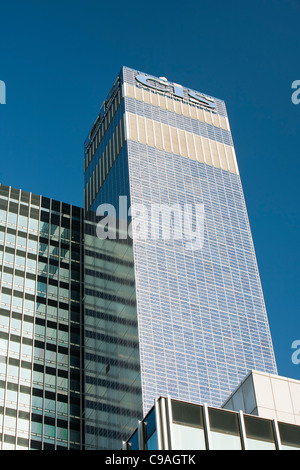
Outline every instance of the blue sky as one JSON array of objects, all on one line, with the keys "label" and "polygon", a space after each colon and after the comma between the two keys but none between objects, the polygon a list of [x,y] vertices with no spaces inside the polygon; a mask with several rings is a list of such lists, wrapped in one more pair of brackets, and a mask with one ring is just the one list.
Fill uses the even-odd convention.
[{"label": "blue sky", "polygon": [[291,103],[292,81],[300,79],[299,43],[300,0],[202,1],[188,0],[184,2],[166,0],[146,2],[137,1],[69,0],[17,0],[1,4],[0,55],[0,79],[6,82],[8,103],[0,106],[0,182],[9,185],[76,205],[83,205],[83,143],[103,101],[123,64],[156,76],[165,76],[171,81],[225,100],[227,107],[253,235],[280,375],[300,378],[300,366],[292,363],[292,342],[300,339],[299,300],[299,267],[300,263],[299,236],[299,151],[300,105]]}]

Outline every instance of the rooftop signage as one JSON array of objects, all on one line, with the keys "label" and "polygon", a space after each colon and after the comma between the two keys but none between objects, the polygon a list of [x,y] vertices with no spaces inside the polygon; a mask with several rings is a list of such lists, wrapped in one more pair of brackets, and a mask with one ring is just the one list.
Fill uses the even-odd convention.
[{"label": "rooftop signage", "polygon": [[162,92],[169,93],[174,96],[191,101],[207,108],[214,109],[216,107],[214,99],[202,94],[183,87],[175,83],[168,82],[166,78],[163,77],[157,78],[147,75],[139,74],[135,77],[136,81],[142,84],[147,87],[156,89],[158,91]]}]

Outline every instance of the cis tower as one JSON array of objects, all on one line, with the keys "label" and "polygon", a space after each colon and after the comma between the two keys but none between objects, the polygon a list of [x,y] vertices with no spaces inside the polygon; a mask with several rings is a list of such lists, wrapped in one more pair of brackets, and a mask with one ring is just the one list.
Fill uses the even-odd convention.
[{"label": "cis tower", "polygon": [[[223,101],[169,81],[163,77],[158,78],[123,66],[100,110],[85,144],[85,214],[86,218],[84,274],[85,342],[85,402],[86,444],[96,448],[118,445],[123,434],[130,435],[130,427],[153,406],[154,400],[161,396],[219,407],[251,369],[277,374],[277,370],[262,289],[238,167],[225,105]],[[112,205],[120,214],[120,196],[127,196],[128,206],[153,207],[158,205],[166,207],[203,207],[202,237],[200,249],[188,249],[184,237],[143,237],[129,237],[120,230],[115,237],[100,238],[96,236],[97,208],[104,204]]]}]

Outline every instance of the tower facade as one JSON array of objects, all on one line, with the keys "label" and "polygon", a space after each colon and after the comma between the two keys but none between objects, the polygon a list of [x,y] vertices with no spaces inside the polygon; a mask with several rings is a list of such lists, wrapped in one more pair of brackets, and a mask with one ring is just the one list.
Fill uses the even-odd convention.
[{"label": "tower facade", "polygon": [[[109,361],[116,367],[104,367],[98,378],[94,369],[94,380],[105,380],[114,391],[105,398],[108,407],[116,406],[122,393],[128,398],[131,392],[135,394],[136,409],[143,415],[152,407],[155,398],[162,396],[219,406],[251,369],[273,373],[277,372],[265,305],[242,187],[225,105],[223,101],[169,81],[123,67],[102,107],[85,144],[85,215],[95,222],[93,232],[95,251],[100,244],[113,247],[122,263],[118,263],[113,271],[121,297],[113,293],[113,284],[94,278],[89,303],[94,305],[94,315],[100,319],[95,326],[103,347],[106,343]],[[97,304],[101,296],[123,327],[113,327],[99,317]],[[123,417],[131,415],[132,401],[128,399],[127,404],[115,414],[115,426],[120,430]],[[131,374],[122,373],[119,358],[131,365]],[[125,338],[133,343],[135,347],[119,350]],[[130,266],[130,276],[121,268],[127,261]],[[131,280],[130,291],[126,286],[125,280]],[[91,380],[86,369],[87,381]]]},{"label": "tower facade", "polygon": [[81,449],[83,445],[83,408],[81,331],[82,325],[82,257],[83,209],[6,186],[0,185],[0,265],[1,269],[0,302],[0,449],[66,449]]}]

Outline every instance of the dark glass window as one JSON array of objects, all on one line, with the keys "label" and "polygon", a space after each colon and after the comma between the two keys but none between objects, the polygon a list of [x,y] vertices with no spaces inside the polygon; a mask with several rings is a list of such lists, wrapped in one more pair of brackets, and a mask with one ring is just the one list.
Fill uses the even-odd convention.
[{"label": "dark glass window", "polygon": [[283,423],[279,422],[278,424],[280,435],[281,441],[283,445],[293,447],[300,448],[300,426],[292,425],[293,424]]},{"label": "dark glass window", "polygon": [[52,200],[52,210],[56,212],[60,212],[60,202],[55,200]]},{"label": "dark glass window", "polygon": [[9,212],[16,214],[18,213],[18,204],[13,202],[10,202],[9,205]]},{"label": "dark glass window", "polygon": [[30,211],[30,218],[37,220],[39,220],[39,210],[34,208],[31,208]]},{"label": "dark glass window", "polygon": [[31,440],[31,446],[30,446],[32,450],[42,450],[42,443],[39,441]]},{"label": "dark glass window", "polygon": [[256,417],[245,415],[244,418],[246,434],[248,438],[267,441],[270,442],[274,442],[274,437],[272,425],[271,421]]},{"label": "dark glass window", "polygon": [[9,187],[1,184],[0,187],[0,195],[8,197],[9,193]]},{"label": "dark glass window", "polygon": [[191,426],[195,426],[203,428],[203,423],[202,408],[201,406],[172,400],[172,406],[173,422],[176,423],[183,424]]},{"label": "dark glass window", "polygon": [[30,193],[23,191],[21,191],[21,201],[25,203],[29,203],[29,201]]},{"label": "dark glass window", "polygon": [[129,450],[139,450],[138,429],[135,432],[129,440]]},{"label": "dark glass window", "polygon": [[145,449],[148,450],[155,450],[158,448],[157,439],[156,422],[155,413],[155,409],[154,407],[146,417],[144,421],[145,443]]},{"label": "dark glass window", "polygon": [[0,208],[1,210],[5,210],[5,211],[7,210],[7,206],[8,202],[7,200],[0,199]]},{"label": "dark glass window", "polygon": [[44,211],[41,211],[41,221],[47,223],[49,223],[49,213]]},{"label": "dark glass window", "polygon": [[19,200],[19,192],[21,192],[17,189],[11,188],[10,198],[15,200]]},{"label": "dark glass window", "polygon": [[[29,208],[28,206],[20,205],[20,215],[27,217],[28,216],[28,212]],[[26,232],[25,235],[27,235]]]},{"label": "dark glass window", "polygon": [[45,197],[42,197],[41,203],[41,207],[48,209],[50,208],[50,199]]},{"label": "dark glass window", "polygon": [[224,433],[231,433],[229,434],[239,435],[238,415],[235,413],[217,409],[209,408],[209,415],[210,427],[212,431],[216,431]]},{"label": "dark glass window", "polygon": [[32,194],[31,197],[31,204],[36,206],[40,206],[40,196]]},{"label": "dark glass window", "polygon": [[62,204],[62,213],[64,214],[68,214],[68,215],[70,214],[70,210],[71,206],[69,204],[63,203]]}]

